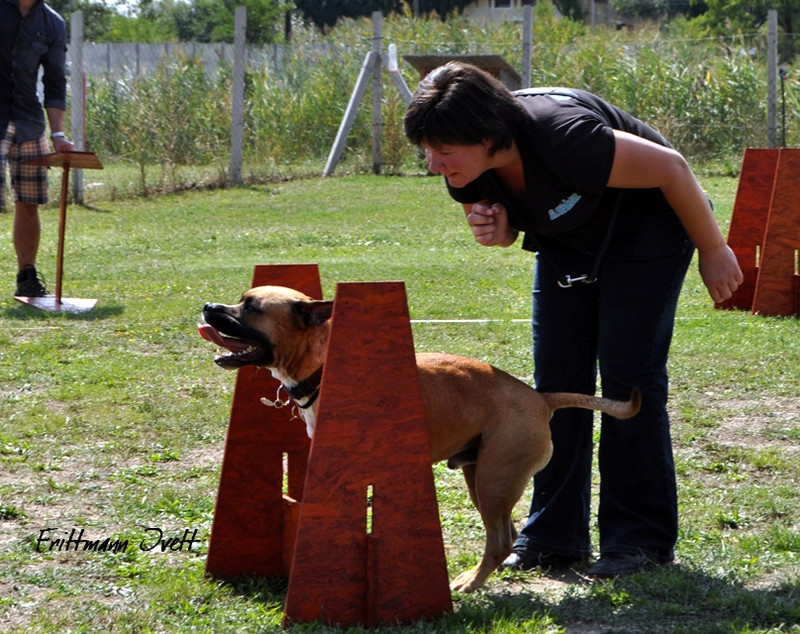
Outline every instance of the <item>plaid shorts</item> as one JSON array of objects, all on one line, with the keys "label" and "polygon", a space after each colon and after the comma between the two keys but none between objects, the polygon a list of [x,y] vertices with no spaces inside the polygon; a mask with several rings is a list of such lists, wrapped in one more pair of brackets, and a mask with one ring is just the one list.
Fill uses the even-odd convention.
[{"label": "plaid shorts", "polygon": [[43,134],[40,138],[20,143],[16,142],[14,122],[10,122],[0,143],[0,166],[3,172],[0,181],[0,200],[5,200],[5,163],[8,163],[11,188],[15,201],[38,205],[48,203],[48,188],[47,167],[28,165],[23,161],[50,153],[48,141]]}]

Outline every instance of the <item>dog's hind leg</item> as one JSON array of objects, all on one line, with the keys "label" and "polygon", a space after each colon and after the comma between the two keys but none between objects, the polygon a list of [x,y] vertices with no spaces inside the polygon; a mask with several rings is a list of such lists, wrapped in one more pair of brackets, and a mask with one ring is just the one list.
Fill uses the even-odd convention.
[{"label": "dog's hind leg", "polygon": [[470,498],[476,509],[479,509],[479,503],[476,492],[475,485],[476,463],[470,463],[472,464],[467,464],[462,467],[462,471],[468,490]]},{"label": "dog's hind leg", "polygon": [[451,590],[467,593],[475,590],[483,586],[488,578],[511,552],[514,540],[516,536],[516,530],[511,520],[511,510],[501,509],[491,504],[489,509],[480,509],[486,532],[485,547],[483,557],[477,566],[459,574],[451,584]]},{"label": "dog's hind leg", "polygon": [[486,532],[484,554],[478,565],[458,575],[450,585],[452,591],[471,592],[483,586],[488,578],[511,552],[517,532],[511,517],[514,506],[521,496],[529,479],[523,466],[521,478],[516,475],[512,479],[501,477],[497,479],[497,472],[481,474],[480,467],[482,462],[480,458],[477,465],[464,466],[464,475],[467,482],[472,500],[481,515]]},{"label": "dog's hind leg", "polygon": [[[470,498],[476,509],[480,511],[480,505],[476,491],[476,463],[472,463],[463,466],[462,471],[468,490]],[[509,514],[508,527],[511,537],[511,544],[517,539],[518,532]]]},{"label": "dog's hind leg", "polygon": [[[532,425],[520,427],[498,426],[484,432],[474,470],[464,470],[471,496],[482,517],[486,532],[486,541],[483,557],[477,566],[460,574],[451,584],[452,591],[471,592],[482,586],[493,572],[512,551],[516,533],[511,517],[514,507],[530,482],[533,474],[546,465],[553,451],[546,417],[541,425]],[[528,414],[532,418],[542,413],[533,408]]]}]

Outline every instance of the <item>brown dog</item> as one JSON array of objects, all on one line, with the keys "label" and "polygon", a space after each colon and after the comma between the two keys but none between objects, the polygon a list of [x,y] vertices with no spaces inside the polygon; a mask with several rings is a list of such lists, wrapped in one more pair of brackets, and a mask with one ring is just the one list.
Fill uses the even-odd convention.
[{"label": "brown dog", "polygon": [[[571,406],[599,410],[618,418],[628,418],[639,412],[640,394],[634,390],[628,402],[572,393],[540,393],[509,374],[477,360],[445,354],[417,354],[417,360],[424,411],[433,463],[447,459],[451,468],[461,467],[473,502],[480,513],[486,530],[485,552],[479,565],[457,576],[450,589],[467,593],[481,587],[489,576],[510,553],[517,533],[510,514],[534,474],[547,465],[552,453],[549,421],[554,410]],[[264,285],[247,291],[237,305],[206,304],[203,313],[205,323],[198,326],[201,336],[230,351],[214,360],[220,367],[235,369],[249,364],[268,368],[293,398],[305,421],[309,435],[313,434],[321,370],[326,353],[333,302],[314,300],[293,289]]]}]

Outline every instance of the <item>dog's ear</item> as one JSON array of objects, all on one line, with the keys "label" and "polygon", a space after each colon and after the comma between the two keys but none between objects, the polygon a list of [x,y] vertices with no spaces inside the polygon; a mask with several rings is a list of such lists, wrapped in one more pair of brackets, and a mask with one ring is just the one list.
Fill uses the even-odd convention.
[{"label": "dog's ear", "polygon": [[314,300],[312,301],[302,301],[294,303],[294,310],[306,326],[316,326],[321,324],[330,319],[333,308],[333,301],[329,300]]}]

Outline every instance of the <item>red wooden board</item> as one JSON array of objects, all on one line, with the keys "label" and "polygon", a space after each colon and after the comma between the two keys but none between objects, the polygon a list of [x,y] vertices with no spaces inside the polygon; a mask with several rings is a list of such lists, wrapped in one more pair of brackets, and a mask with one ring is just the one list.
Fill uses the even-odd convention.
[{"label": "red wooden board", "polygon": [[798,296],[797,254],[800,249],[800,149],[780,149],[772,198],[766,226],[758,277],[751,312],[771,316],[791,316],[800,315],[800,302]]},{"label": "red wooden board", "polygon": [[744,276],[744,281],[730,299],[717,304],[717,308],[739,308],[751,310],[758,273],[757,255],[763,244],[778,157],[778,150],[747,148],[744,154],[736,197],[728,235],[728,244],[734,252]]},{"label": "red wooden board", "polygon": [[384,623],[408,623],[422,619],[435,619],[452,609],[443,544],[405,292],[402,282],[338,284],[332,325],[319,402],[319,415],[312,445],[285,608],[286,623],[315,622],[349,626],[360,624],[371,627]]},{"label": "red wooden board", "polygon": [[86,152],[72,151],[74,152],[52,153],[24,161],[25,163],[33,165],[42,165],[52,167],[68,167],[86,169],[103,169],[102,163],[95,153],[90,152]]},{"label": "red wooden board", "polygon": [[745,153],[727,242],[736,255],[744,276],[744,282],[729,300],[716,304],[717,308],[743,308],[759,314],[771,316],[787,316],[800,315],[800,277],[797,273],[798,257],[800,250],[800,149],[747,149]]},{"label": "red wooden board", "polygon": [[[274,398],[279,385],[268,370],[246,367],[238,370],[236,380],[206,565],[206,572],[219,578],[250,575],[271,576],[288,576],[298,508],[292,501],[301,499],[310,442],[301,421],[291,420],[290,408],[277,409],[260,403],[261,397]],[[261,265],[255,267],[252,285],[280,285],[295,288],[315,298],[323,298],[317,265]],[[288,463],[288,500],[283,497],[284,457]],[[231,298],[210,298],[215,301],[234,302],[242,289],[230,288]],[[209,360],[209,372],[219,371]]]}]

